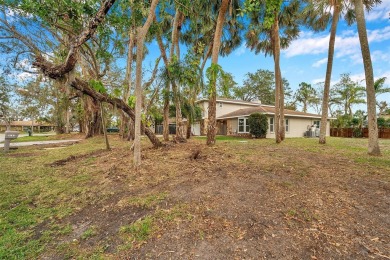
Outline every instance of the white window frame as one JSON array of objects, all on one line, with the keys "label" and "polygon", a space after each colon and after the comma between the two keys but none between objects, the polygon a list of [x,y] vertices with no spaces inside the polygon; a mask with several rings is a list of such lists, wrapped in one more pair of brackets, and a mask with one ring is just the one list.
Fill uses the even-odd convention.
[{"label": "white window frame", "polygon": [[285,119],[285,129],[286,133],[288,133],[290,129],[290,124],[288,123],[290,123],[289,119]]},{"label": "white window frame", "polygon": [[[316,125],[316,128],[320,128],[321,124],[321,120],[313,120],[313,125]],[[318,122],[318,124],[315,123]]]},{"label": "white window frame", "polygon": [[269,126],[270,133],[274,133],[274,120],[275,122],[274,117],[270,117]]},{"label": "white window frame", "polygon": [[[237,122],[238,124],[238,133],[249,133],[249,127],[248,118],[246,117],[240,117]],[[240,120],[242,119],[244,123],[243,126],[244,131],[240,131]]]}]

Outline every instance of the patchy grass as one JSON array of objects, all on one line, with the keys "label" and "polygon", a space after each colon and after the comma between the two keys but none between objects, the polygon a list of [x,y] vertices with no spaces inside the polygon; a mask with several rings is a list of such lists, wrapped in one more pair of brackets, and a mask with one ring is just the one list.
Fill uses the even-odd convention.
[{"label": "patchy grass", "polygon": [[[204,138],[194,138],[186,144],[172,144],[153,150],[144,137],[142,167],[137,173],[133,168],[129,142],[122,142],[115,135],[110,135],[111,151],[105,151],[103,137],[92,138],[61,149],[46,150],[41,147],[22,147],[7,154],[0,154],[0,259],[88,259],[203,258],[207,259],[238,258],[274,258],[321,259],[342,258],[361,259],[385,255],[388,243],[388,196],[390,176],[390,140],[381,140],[382,157],[367,156],[367,139],[327,138],[327,145],[319,145],[317,139],[303,138],[287,139],[279,145],[272,139],[251,139],[218,136],[216,146],[206,147]],[[372,251],[356,250],[360,245],[353,241],[359,241]],[[189,159],[192,152],[200,150],[198,159]]]},{"label": "patchy grass", "polygon": [[32,136],[27,136],[19,137],[16,139],[11,140],[11,143],[22,142],[42,141],[53,140],[57,140],[57,136],[53,135],[46,135],[48,136],[42,135],[34,135]]},{"label": "patchy grass", "polygon": [[133,197],[126,199],[123,200],[119,202],[120,206],[134,206],[146,209],[148,209],[156,206],[157,204],[166,199],[167,195],[168,194],[166,192],[158,193],[158,194],[152,194],[140,197]]},{"label": "patchy grass", "polygon": [[[22,147],[7,154],[0,153],[0,163],[1,167],[0,176],[0,259],[9,259],[36,258],[44,248],[45,243],[51,240],[54,235],[69,232],[68,228],[57,230],[55,220],[62,219],[87,203],[84,199],[92,192],[98,191],[99,187],[94,184],[93,176],[94,172],[89,169],[82,167],[75,168],[73,172],[64,172],[60,169],[46,166],[54,161],[67,158],[71,155],[76,156],[102,149],[104,145],[102,138],[93,138],[74,146],[70,146],[60,150],[37,150],[37,147]],[[45,223],[50,227],[52,233],[37,238],[34,232],[36,227]]]}]

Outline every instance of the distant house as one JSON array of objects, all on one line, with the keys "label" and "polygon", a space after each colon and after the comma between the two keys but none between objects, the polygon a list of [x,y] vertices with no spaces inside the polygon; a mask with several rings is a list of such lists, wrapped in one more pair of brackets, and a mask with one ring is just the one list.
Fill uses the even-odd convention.
[{"label": "distant house", "polygon": [[[33,127],[33,132],[47,132],[55,130],[55,125],[51,124],[51,123],[35,121],[11,121],[10,124],[10,130],[17,131],[22,131],[20,132],[26,131],[32,127]],[[0,124],[0,132],[3,132],[7,130],[7,127],[5,122],[1,121]]]},{"label": "distant house", "polygon": [[[267,115],[269,127],[266,137],[269,138],[275,138],[275,122],[274,124],[275,107],[270,105],[265,105],[260,102],[251,102],[221,98],[217,98],[216,119],[217,117],[217,134],[222,135],[234,135],[243,136],[250,135],[249,130],[248,117],[253,113],[261,113]],[[321,116],[316,114],[306,113],[285,109],[284,111],[285,117],[286,137],[302,137],[306,135],[308,130],[311,130],[314,124],[315,134],[318,136]],[[198,101],[198,105],[202,107],[202,120],[193,125],[193,130],[192,131],[194,135],[204,135],[207,133],[208,113],[208,99],[203,99]],[[326,136],[329,136],[330,132],[330,125],[328,120]]]}]

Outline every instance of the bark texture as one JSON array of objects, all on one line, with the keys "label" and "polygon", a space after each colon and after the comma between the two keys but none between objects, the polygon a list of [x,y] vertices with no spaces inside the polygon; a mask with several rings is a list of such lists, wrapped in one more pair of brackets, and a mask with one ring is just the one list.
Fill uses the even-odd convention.
[{"label": "bark texture", "polygon": [[[175,140],[178,142],[186,142],[184,130],[184,125],[183,121],[181,108],[180,91],[180,87],[176,84],[175,80],[171,76],[172,90],[174,95],[174,99],[176,112],[176,136]],[[172,41],[170,53],[170,62],[173,62],[173,57],[175,53],[178,61],[180,60],[179,37],[180,29],[179,31],[179,26],[182,15],[180,11],[177,9],[175,14],[172,31]]]},{"label": "bark texture", "polygon": [[282,83],[282,77],[280,67],[280,43],[279,32],[278,15],[276,12],[272,31],[272,35],[271,39],[272,39],[274,63],[275,77],[275,89],[276,87],[275,94],[275,137],[276,143],[280,143],[284,138],[284,132],[285,134],[284,125],[284,93]]},{"label": "bark texture", "polygon": [[372,64],[369,47],[366,27],[364,13],[363,0],[355,0],[354,3],[355,7],[356,19],[358,30],[359,39],[361,47],[361,52],[362,54],[365,73],[367,100],[368,126],[369,131],[368,144],[368,154],[371,155],[378,156],[381,154],[378,139],[378,130],[376,112],[376,101],[374,83],[374,78]]},{"label": "bark texture", "polygon": [[[229,0],[222,0],[217,20],[213,43],[212,58],[212,64],[218,64],[218,60],[221,42],[222,31],[225,20],[225,16],[229,5]],[[209,97],[208,117],[207,136],[207,145],[214,145],[216,141],[216,82],[214,82],[212,86],[210,86],[211,89]]]},{"label": "bark texture", "polygon": [[138,27],[137,32],[137,46],[136,69],[135,94],[136,98],[134,124],[135,122],[134,141],[134,165],[136,169],[139,169],[141,162],[141,139],[140,141],[141,133],[141,124],[142,126],[141,117],[141,113],[143,96],[142,91],[142,66],[144,45],[144,41],[147,33],[152,23],[155,16],[155,11],[158,1],[159,0],[153,0],[150,7],[149,13],[147,19],[142,27]]},{"label": "bark texture", "polygon": [[327,124],[329,105],[330,85],[332,72],[334,52],[335,42],[336,35],[338,22],[340,14],[340,4],[336,3],[333,10],[333,15],[331,28],[330,35],[328,53],[328,59],[326,73],[323,96],[322,112],[319,141],[320,144],[326,144],[326,134]]}]

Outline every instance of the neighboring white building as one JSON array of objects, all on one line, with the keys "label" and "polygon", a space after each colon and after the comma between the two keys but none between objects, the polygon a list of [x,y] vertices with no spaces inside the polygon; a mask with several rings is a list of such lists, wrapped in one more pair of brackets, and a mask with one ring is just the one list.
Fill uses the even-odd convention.
[{"label": "neighboring white building", "polygon": [[[266,138],[275,138],[274,129],[274,122],[275,106],[264,105],[259,102],[250,102],[238,100],[234,100],[221,98],[217,98],[216,119],[217,117],[217,134],[222,135],[249,135],[249,126],[247,121],[249,116],[254,113],[261,113],[268,116],[269,127]],[[302,137],[315,125],[312,131],[318,135],[321,116],[316,114],[306,113],[285,109],[284,112],[285,115],[286,137]],[[208,120],[207,116],[208,112],[208,100],[203,99],[198,101],[199,106],[202,108],[202,121],[193,125],[193,134],[198,133],[201,135],[205,135],[207,131],[207,124]],[[330,132],[330,125],[328,120],[326,136],[329,136]]]}]

